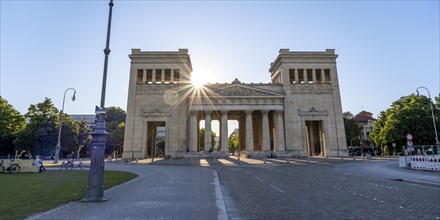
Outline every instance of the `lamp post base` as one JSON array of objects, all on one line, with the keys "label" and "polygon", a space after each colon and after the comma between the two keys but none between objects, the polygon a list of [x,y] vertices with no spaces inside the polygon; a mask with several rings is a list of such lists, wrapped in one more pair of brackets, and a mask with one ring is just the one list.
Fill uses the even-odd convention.
[{"label": "lamp post base", "polygon": [[106,201],[104,194],[103,178],[104,176],[104,158],[105,150],[107,135],[104,118],[104,113],[101,113],[96,123],[95,129],[92,133],[92,155],[89,174],[89,179],[85,198],[82,200],[85,202],[99,202]]}]

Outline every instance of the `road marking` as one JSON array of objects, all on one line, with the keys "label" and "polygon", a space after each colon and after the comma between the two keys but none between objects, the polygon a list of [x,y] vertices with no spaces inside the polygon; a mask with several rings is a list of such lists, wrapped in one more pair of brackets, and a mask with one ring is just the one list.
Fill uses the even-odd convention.
[{"label": "road marking", "polygon": [[271,184],[270,185],[271,187],[280,192],[284,194],[284,191],[276,187]]},{"label": "road marking", "polygon": [[255,178],[262,182],[263,182],[263,179],[260,178],[256,176],[254,176]]},{"label": "road marking", "polygon": [[224,202],[223,196],[220,185],[217,173],[217,171],[213,170],[214,174],[214,181],[216,200],[216,204],[218,211],[218,217],[217,219],[223,220],[227,220],[229,219],[227,214]]}]

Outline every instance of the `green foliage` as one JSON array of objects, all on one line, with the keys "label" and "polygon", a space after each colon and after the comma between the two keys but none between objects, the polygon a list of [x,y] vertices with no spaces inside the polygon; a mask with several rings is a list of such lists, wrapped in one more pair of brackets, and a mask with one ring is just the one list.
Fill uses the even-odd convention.
[{"label": "green foliage", "polygon": [[[424,96],[418,96],[411,94],[412,95],[402,97],[398,100],[392,103],[391,107],[385,111],[380,113],[378,120],[374,124],[374,128],[370,136],[375,144],[384,148],[386,145],[389,150],[392,143],[396,143],[398,147],[395,149],[399,150],[401,145],[402,146],[406,145],[406,140],[405,135],[409,133],[413,134],[413,142],[417,145],[430,145],[435,143],[435,136],[433,126],[432,116],[430,106],[430,101],[428,97]],[[440,113],[440,109],[435,109],[434,114],[438,117]],[[439,127],[439,121],[436,119],[436,126]]]},{"label": "green foliage", "polygon": [[[199,140],[200,146],[200,150],[204,150],[205,149],[204,142],[205,132],[205,128],[201,128],[199,134]],[[213,148],[215,146],[216,142],[215,140],[216,134],[215,132],[211,131],[211,140],[212,140],[211,144],[211,148]]]},{"label": "green foliage", "polygon": [[354,146],[358,146],[360,145],[359,136],[359,130],[354,118],[353,114],[350,112],[344,112],[343,115],[345,129],[346,139],[347,146],[353,145]]},{"label": "green foliage", "polygon": [[[42,212],[56,207],[71,201],[77,201],[84,198],[86,189],[89,171],[80,171],[70,172],[53,170],[42,173],[24,173],[12,175],[0,175],[0,181],[2,185],[0,188],[0,207],[1,219],[22,219],[36,213]],[[137,175],[132,173],[116,171],[105,171],[104,180],[104,188],[108,189],[116,185],[120,184],[136,177]]]},{"label": "green foliage", "polygon": [[79,129],[78,135],[77,138],[78,143],[77,148],[75,151],[77,155],[78,159],[81,150],[84,146],[91,142],[92,138],[91,134],[92,130],[92,129],[88,127],[88,122],[85,120],[81,120],[77,122]]},{"label": "green foliage", "polygon": [[16,150],[26,149],[31,151],[33,155],[46,155],[53,154],[55,145],[56,145],[58,132],[58,128],[57,124],[59,120],[58,109],[54,106],[52,102],[49,98],[45,98],[43,102],[37,104],[33,104],[28,108],[28,112],[24,115],[29,121],[25,128],[19,134],[16,141]]},{"label": "green foliage", "polygon": [[122,109],[118,107],[111,106],[111,107],[106,108],[106,119],[105,117],[107,132],[110,133],[110,134],[107,139],[106,149],[106,153],[110,153],[115,150],[122,151],[124,139],[125,127],[126,112]]},{"label": "green foliage", "polygon": [[119,151],[117,152],[122,152],[123,148],[125,131],[125,122],[121,122],[113,131],[110,136],[108,142],[111,146],[114,146],[114,150]]},{"label": "green foliage", "polygon": [[[66,114],[62,114],[63,120],[61,136],[61,149],[62,155],[73,154],[77,153],[78,145],[79,125],[74,121]],[[59,124],[58,127],[59,129]]]},{"label": "green foliage", "polygon": [[231,134],[228,139],[228,144],[229,150],[233,152],[237,150],[239,145],[239,136],[238,129],[237,129],[232,133]]},{"label": "green foliage", "polygon": [[0,95],[0,155],[10,154],[14,155],[14,148],[13,141],[17,136],[19,132],[25,128],[25,118],[16,110],[4,99]]}]

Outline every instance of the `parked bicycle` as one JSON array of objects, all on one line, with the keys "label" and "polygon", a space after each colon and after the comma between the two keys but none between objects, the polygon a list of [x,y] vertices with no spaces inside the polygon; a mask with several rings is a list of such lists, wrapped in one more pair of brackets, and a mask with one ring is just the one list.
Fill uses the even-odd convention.
[{"label": "parked bicycle", "polygon": [[3,165],[4,161],[3,158],[0,162],[0,173],[6,172],[7,173],[11,173],[15,174],[20,172],[20,166],[16,163],[14,163],[14,160],[10,160],[10,164],[5,169],[5,165]]},{"label": "parked bicycle", "polygon": [[64,169],[67,170],[75,170],[76,168],[80,168],[78,169],[83,170],[84,168],[84,166],[81,160],[80,160],[76,162],[72,161],[74,160],[69,159],[69,160],[66,161],[68,162],[63,161],[60,167],[60,170]]}]

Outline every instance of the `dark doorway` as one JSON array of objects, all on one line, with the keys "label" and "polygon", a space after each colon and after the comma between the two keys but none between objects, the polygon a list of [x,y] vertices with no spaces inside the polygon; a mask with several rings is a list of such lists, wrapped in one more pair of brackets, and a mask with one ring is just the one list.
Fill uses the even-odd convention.
[{"label": "dark doorway", "polygon": [[148,130],[147,137],[147,157],[153,157],[164,156],[166,143],[165,144],[166,137],[165,121],[160,121],[158,122],[148,122],[147,126]]},{"label": "dark doorway", "polygon": [[309,156],[324,156],[324,153],[322,147],[323,147],[322,128],[322,121],[307,121],[305,122],[306,128],[306,133],[308,152],[309,150]]}]

